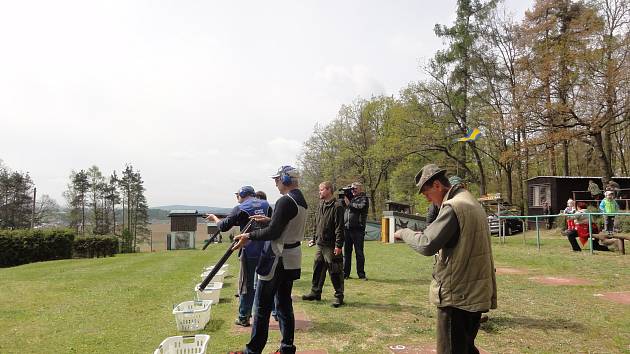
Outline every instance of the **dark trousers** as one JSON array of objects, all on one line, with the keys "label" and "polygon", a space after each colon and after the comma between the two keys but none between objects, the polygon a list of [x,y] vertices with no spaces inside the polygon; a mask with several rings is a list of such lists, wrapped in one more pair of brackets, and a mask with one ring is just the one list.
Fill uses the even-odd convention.
[{"label": "dark trousers", "polygon": [[[567,230],[566,235],[571,245],[573,251],[581,251],[581,249],[577,241],[578,234],[577,230]],[[597,239],[596,238],[592,238],[592,244],[593,250],[600,251],[609,251],[609,249],[605,246],[600,245]]]},{"label": "dark trousers", "polygon": [[470,312],[452,307],[437,307],[437,354],[448,354],[455,353],[460,354],[475,353],[479,353],[474,343],[480,324],[481,312]]},{"label": "dark trousers", "polygon": [[241,273],[239,277],[243,277],[244,285],[243,283],[245,289],[241,289],[241,293],[239,295],[239,319],[243,320],[247,320],[251,317],[255,294],[254,284],[255,280],[255,270],[259,259],[242,257],[241,262]]},{"label": "dark trousers", "polygon": [[276,267],[274,276],[271,280],[267,281],[259,279],[257,283],[255,295],[257,307],[254,317],[250,341],[246,346],[244,353],[257,354],[262,353],[268,339],[269,323],[270,316],[275,297],[277,301],[276,306],[280,330],[282,337],[280,349],[281,353],[286,353],[293,354],[297,351],[294,345],[294,338],[295,322],[291,296],[293,284],[293,279],[289,272],[285,272],[281,257]]},{"label": "dark trousers", "polygon": [[335,256],[334,253],[334,247],[317,245],[317,249],[313,267],[313,273],[311,294],[321,295],[326,278],[326,273],[328,270],[335,292],[335,297],[338,298],[343,299],[344,295],[343,272],[342,274],[343,260],[343,255]]},{"label": "dark trousers", "polygon": [[[571,245],[573,251],[581,251],[581,247],[579,245],[577,241],[578,234],[577,230],[571,229],[573,230],[566,230],[566,232],[565,233]],[[595,240],[594,243],[596,242]]]},{"label": "dark trousers", "polygon": [[353,246],[356,253],[356,262],[357,274],[359,278],[365,278],[364,263],[365,263],[364,248],[365,229],[346,229],[345,230],[344,252],[344,257],[343,261],[344,265],[344,276],[349,277],[351,273],[351,269]]},{"label": "dark trousers", "polygon": [[615,216],[606,216],[606,224],[605,222],[606,227],[606,231],[610,234],[614,232],[614,226]]}]

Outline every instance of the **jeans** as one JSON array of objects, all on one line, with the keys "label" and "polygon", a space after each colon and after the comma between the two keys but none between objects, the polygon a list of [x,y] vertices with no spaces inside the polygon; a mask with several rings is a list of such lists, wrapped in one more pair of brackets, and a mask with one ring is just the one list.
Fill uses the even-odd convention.
[{"label": "jeans", "polygon": [[344,249],[343,254],[344,252],[344,276],[349,277],[351,273],[351,269],[353,246],[356,253],[356,262],[357,274],[359,278],[364,278],[366,277],[364,269],[365,258],[364,253],[364,245],[365,229],[346,229],[343,231],[345,232]]},{"label": "jeans", "polygon": [[470,312],[452,307],[437,307],[437,353],[443,354],[458,353],[464,354],[469,353],[479,353],[478,349],[475,347],[474,343],[480,324],[481,312]]},{"label": "jeans", "polygon": [[245,258],[244,262],[242,262],[242,265],[245,265],[245,269],[241,269],[242,272],[245,272],[246,292],[245,294],[239,294],[239,319],[244,320],[248,320],[252,315],[252,310],[254,302],[255,294],[255,270],[258,262],[258,258]]},{"label": "jeans", "polygon": [[295,322],[291,296],[293,284],[293,280],[284,269],[281,257],[276,267],[274,277],[268,281],[258,279],[256,290],[256,301],[257,307],[253,321],[252,330],[250,341],[246,346],[244,352],[250,354],[258,354],[262,352],[267,342],[268,336],[270,316],[275,297],[277,301],[277,312],[280,330],[282,337],[280,349],[281,353],[295,354],[296,349],[294,342],[294,338]]}]

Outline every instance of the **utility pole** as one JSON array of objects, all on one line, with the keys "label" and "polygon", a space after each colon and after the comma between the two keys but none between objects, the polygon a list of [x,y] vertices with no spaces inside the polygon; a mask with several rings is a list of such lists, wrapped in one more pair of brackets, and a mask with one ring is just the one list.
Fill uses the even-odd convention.
[{"label": "utility pole", "polygon": [[36,202],[36,189],[34,186],[33,196],[32,209],[31,226],[30,228],[33,229],[34,227],[35,214]]}]

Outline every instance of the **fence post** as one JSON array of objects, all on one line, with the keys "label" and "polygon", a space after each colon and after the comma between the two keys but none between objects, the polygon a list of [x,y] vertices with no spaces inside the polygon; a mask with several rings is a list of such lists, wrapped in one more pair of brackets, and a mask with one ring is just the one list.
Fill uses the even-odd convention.
[{"label": "fence post", "polygon": [[592,225],[592,217],[590,213],[589,212],[588,217],[589,241],[590,252],[591,256],[594,252],[593,249],[593,244]]},{"label": "fence post", "polygon": [[536,246],[538,246],[538,250],[540,253],[540,227],[538,225],[538,216],[536,216]]}]

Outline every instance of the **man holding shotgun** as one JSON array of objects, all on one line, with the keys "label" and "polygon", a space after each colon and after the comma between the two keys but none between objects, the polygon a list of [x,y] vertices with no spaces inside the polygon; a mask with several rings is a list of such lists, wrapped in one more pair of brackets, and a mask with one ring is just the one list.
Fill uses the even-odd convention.
[{"label": "man holding shotgun", "polygon": [[251,337],[243,353],[262,353],[268,338],[268,325],[273,302],[276,297],[277,312],[282,338],[279,353],[295,353],[294,336],[295,323],[291,295],[294,280],[299,279],[301,274],[301,253],[300,244],[304,237],[307,205],[303,195],[298,186],[299,172],[291,166],[283,166],[272,176],[279,191],[283,196],[276,202],[272,218],[261,216],[253,216],[252,219],[262,222],[270,221],[267,227],[247,233],[236,235],[234,249],[238,249],[244,246],[248,240],[257,241],[266,241],[256,271],[259,277],[256,287],[256,302],[258,306],[255,312]]},{"label": "man holding shotgun", "polygon": [[[251,316],[254,299],[254,293],[255,269],[261,254],[263,246],[263,242],[249,242],[239,253],[240,267],[238,288],[239,300],[239,315],[235,322],[236,325],[246,327],[250,325],[249,321]],[[207,219],[214,221],[217,225],[219,231],[224,232],[229,230],[234,226],[240,226],[241,233],[247,230],[243,230],[250,220],[250,217],[256,215],[267,216],[271,216],[271,209],[267,201],[256,198],[254,188],[250,186],[242,186],[235,194],[239,205],[235,206],[230,213],[225,219],[220,220],[213,214],[209,214]],[[259,223],[253,222],[249,230],[254,230],[261,227]]]},{"label": "man holding shotgun", "polygon": [[460,186],[452,186],[445,174],[446,170],[434,164],[428,164],[423,167],[415,178],[416,185],[428,201],[439,206],[438,217],[423,231],[414,231],[407,228],[396,231],[394,237],[405,242],[415,250],[425,256],[435,256],[433,278],[429,293],[430,301],[437,306],[437,353],[478,353],[474,343],[479,327],[481,314],[497,307],[497,291],[489,228],[485,211],[472,194]]}]

